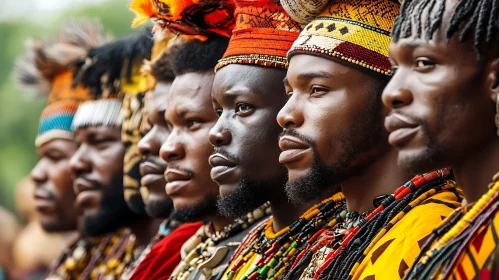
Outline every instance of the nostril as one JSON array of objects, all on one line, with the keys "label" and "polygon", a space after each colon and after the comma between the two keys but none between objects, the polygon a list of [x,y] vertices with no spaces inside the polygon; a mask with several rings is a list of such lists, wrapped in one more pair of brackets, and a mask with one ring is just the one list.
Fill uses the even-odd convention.
[{"label": "nostril", "polygon": [[224,141],[222,140],[224,139],[217,139],[216,141],[216,145],[222,145]]},{"label": "nostril", "polygon": [[399,100],[393,100],[392,103],[393,108],[398,108],[403,106],[404,104],[405,103]]},{"label": "nostril", "polygon": [[169,154],[168,156],[168,160],[172,160],[176,158],[177,158],[177,154]]}]

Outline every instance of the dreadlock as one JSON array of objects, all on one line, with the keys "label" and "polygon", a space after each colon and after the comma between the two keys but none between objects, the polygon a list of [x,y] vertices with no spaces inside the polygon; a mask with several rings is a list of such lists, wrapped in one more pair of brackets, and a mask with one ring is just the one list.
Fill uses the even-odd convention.
[{"label": "dreadlock", "polygon": [[[417,202],[419,198],[430,192],[441,190],[447,183],[448,177],[429,182],[413,193],[411,193],[399,200],[394,200],[381,212],[371,220],[362,225],[360,230],[356,233],[355,237],[350,244],[342,250],[319,276],[319,280],[328,279],[349,279],[349,275],[354,264],[362,262],[366,250],[375,239],[382,229],[387,229],[391,227],[393,218],[402,212],[407,213],[412,209],[411,203]],[[389,196],[386,200],[392,200]],[[456,192],[457,198],[459,196]]]},{"label": "dreadlock", "polygon": [[173,66],[172,64],[173,58],[171,54],[167,52],[162,55],[161,56],[158,60],[151,64],[151,72],[155,79],[160,82],[172,82],[175,78],[175,74],[173,70]]},{"label": "dreadlock", "polygon": [[120,92],[120,86],[119,82],[122,77],[127,79],[130,83],[132,75],[132,69],[138,59],[140,63],[144,59],[149,59],[151,55],[151,50],[153,43],[151,30],[145,30],[129,36],[116,40],[97,48],[90,49],[86,55],[77,61],[72,65],[76,68],[74,76],[74,84],[80,84],[91,89],[92,94],[97,95],[101,94],[104,89],[111,89],[112,92]]},{"label": "dreadlock", "polygon": [[[460,42],[466,42],[473,34],[474,47],[478,54],[483,47],[488,47],[492,43],[496,41],[499,29],[499,2],[496,0],[461,0],[454,10],[447,29],[445,33],[448,40],[458,33]],[[405,0],[401,6],[401,13],[397,18],[393,27],[392,38],[395,43],[402,38],[407,38],[414,35],[418,38],[425,37],[423,38],[432,39],[434,34],[441,26],[446,6],[446,0]],[[424,25],[422,21],[423,14],[425,14]]]}]

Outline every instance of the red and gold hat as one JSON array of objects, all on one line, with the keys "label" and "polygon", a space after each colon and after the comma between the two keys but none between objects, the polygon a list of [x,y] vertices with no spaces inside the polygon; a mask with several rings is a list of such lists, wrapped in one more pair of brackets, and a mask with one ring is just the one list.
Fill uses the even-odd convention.
[{"label": "red and gold hat", "polygon": [[228,47],[223,57],[216,66],[215,71],[226,65],[233,64],[246,64],[264,66],[279,68],[287,68],[287,63],[286,54],[298,36],[301,29],[301,25],[291,18],[277,1],[267,0],[236,0],[236,8],[235,12],[236,26],[232,33],[232,36]]},{"label": "red and gold hat", "polygon": [[[302,53],[313,54],[341,60],[375,72],[391,76],[391,65],[388,59],[388,52],[391,39],[390,35],[396,17],[400,11],[400,3],[396,0],[332,0],[322,12],[306,26],[288,53],[288,59],[295,54]],[[281,0],[289,11],[295,0]]]},{"label": "red and gold hat", "polygon": [[129,7],[137,15],[131,26],[137,26],[150,18],[156,24],[156,28],[166,28],[173,32],[185,35],[198,36],[202,37],[211,34],[217,34],[226,37],[230,37],[235,24],[234,17],[234,4],[233,0],[133,0]]}]

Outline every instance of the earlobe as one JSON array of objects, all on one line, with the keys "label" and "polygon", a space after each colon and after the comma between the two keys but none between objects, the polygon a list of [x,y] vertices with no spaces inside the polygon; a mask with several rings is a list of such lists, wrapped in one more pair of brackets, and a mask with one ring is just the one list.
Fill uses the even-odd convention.
[{"label": "earlobe", "polygon": [[491,98],[493,102],[499,102],[499,58],[497,58],[492,61],[490,65],[488,79],[490,87],[490,98]]}]

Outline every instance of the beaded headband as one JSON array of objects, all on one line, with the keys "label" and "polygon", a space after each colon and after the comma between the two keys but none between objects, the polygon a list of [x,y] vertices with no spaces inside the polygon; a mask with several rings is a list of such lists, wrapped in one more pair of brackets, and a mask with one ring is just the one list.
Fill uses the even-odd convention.
[{"label": "beaded headband", "polygon": [[101,99],[99,100],[92,100],[82,103],[78,108],[74,116],[72,124],[72,128],[75,129],[89,127],[101,126],[116,127],[121,127],[123,120],[123,115],[121,110],[122,104],[122,99]]},{"label": "beaded headband", "polygon": [[269,0],[237,0],[235,13],[236,21],[236,26],[233,32],[227,49],[224,55],[215,68],[216,71],[226,65],[233,64],[246,64],[264,66],[287,69],[286,52],[289,50],[301,30],[300,24],[290,18],[280,5]]},{"label": "beaded headband", "polygon": [[400,10],[400,4],[394,0],[333,0],[321,14],[306,26],[288,53],[288,60],[294,55],[300,53],[312,54],[338,59],[381,74],[391,76],[391,65],[388,59],[388,51],[391,40],[390,33],[396,17]]},{"label": "beaded headband", "polygon": [[217,34],[226,37],[230,37],[231,32],[234,27],[234,5],[233,0],[133,0],[128,7],[137,15],[132,24],[133,28],[150,18],[160,29],[168,29],[173,32],[188,35],[203,37],[210,34]]}]

